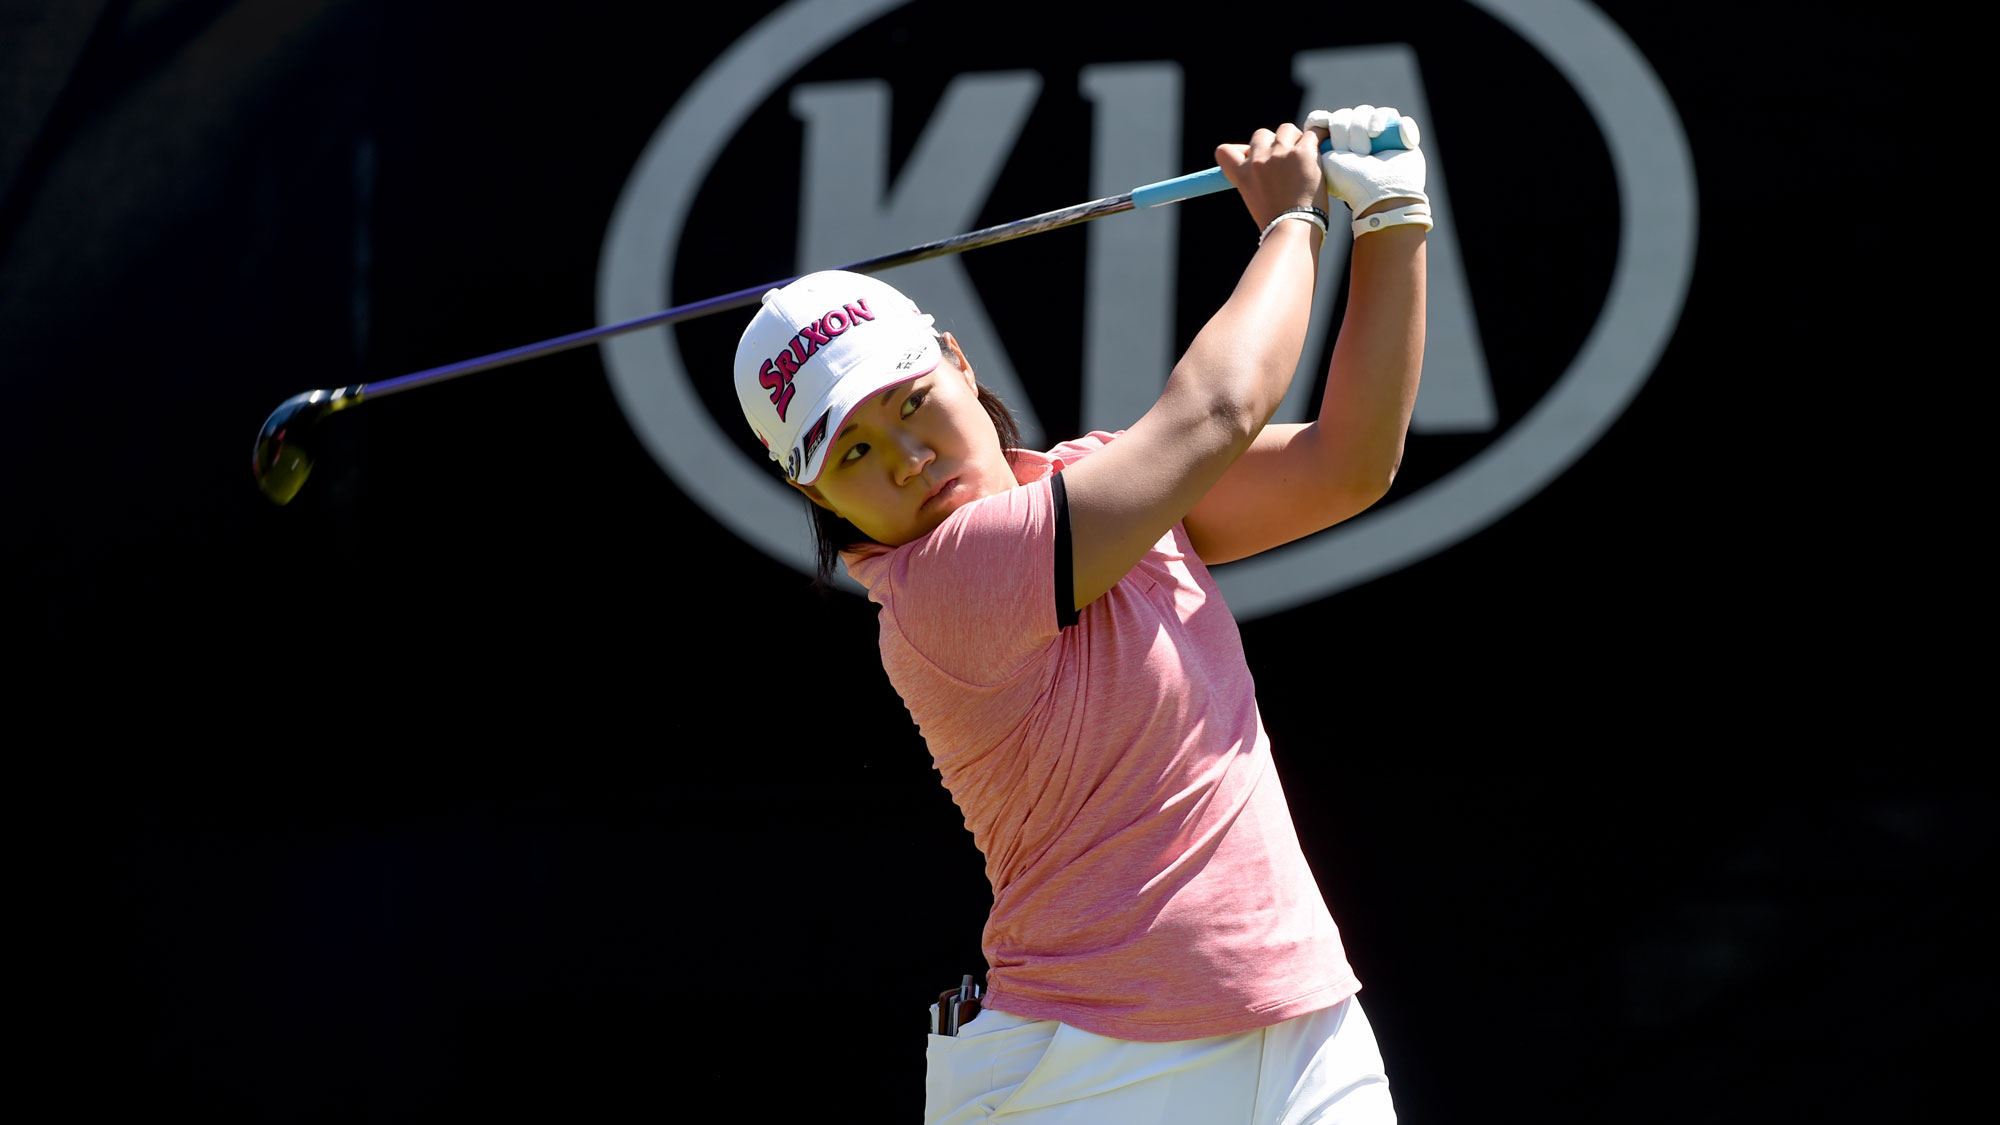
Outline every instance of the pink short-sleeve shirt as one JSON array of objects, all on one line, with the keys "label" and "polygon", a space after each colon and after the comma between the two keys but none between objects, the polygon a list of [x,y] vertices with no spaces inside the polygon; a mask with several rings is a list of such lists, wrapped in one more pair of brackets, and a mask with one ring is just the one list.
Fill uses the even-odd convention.
[{"label": "pink short-sleeve shirt", "polygon": [[1180,525],[1165,534],[1119,584],[1061,628],[1054,586],[1057,521],[1052,476],[1116,437],[1096,433],[1044,453],[1013,453],[1019,487],[963,506],[929,536],[894,549],[876,547],[847,554],[849,570],[880,606],[880,646],[886,671],[916,722],[984,858],[994,903],[981,940],[988,963],[986,1006],[1018,1015],[1058,1020],[1097,1034],[1136,1041],[1182,1040],[1252,1030],[1336,1003],[1360,988],[1296,837],[1263,728],[1235,622]]}]

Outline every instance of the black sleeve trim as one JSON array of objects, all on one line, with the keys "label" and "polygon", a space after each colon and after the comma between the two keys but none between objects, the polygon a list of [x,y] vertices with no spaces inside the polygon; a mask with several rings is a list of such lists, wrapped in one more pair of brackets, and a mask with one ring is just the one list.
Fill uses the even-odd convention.
[{"label": "black sleeve trim", "polygon": [[1053,574],[1055,599],[1059,628],[1068,628],[1080,620],[1074,597],[1073,551],[1066,489],[1061,472],[1051,475],[1051,489],[1053,498],[1055,525]]}]

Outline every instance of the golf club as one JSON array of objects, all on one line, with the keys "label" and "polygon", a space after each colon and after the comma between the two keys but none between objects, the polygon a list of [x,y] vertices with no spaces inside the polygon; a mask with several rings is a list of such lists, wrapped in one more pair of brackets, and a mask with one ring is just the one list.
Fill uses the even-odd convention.
[{"label": "golf club", "polygon": [[[287,504],[302,486],[313,465],[309,437],[311,429],[329,415],[371,400],[569,349],[644,328],[671,324],[757,303],[767,291],[789,284],[795,277],[746,288],[611,325],[601,326],[381,381],[306,392],[288,398],[271,413],[260,430],[253,451],[253,473],[259,488],[278,505]],[[1127,211],[1150,208],[1227,190],[1231,186],[1219,167],[1138,187],[1128,192],[919,245],[835,268],[866,274],[1047,231]],[[1377,151],[1404,148],[1398,124],[1392,122],[1371,144]],[[1331,149],[1331,143],[1322,141],[1321,152]]]}]

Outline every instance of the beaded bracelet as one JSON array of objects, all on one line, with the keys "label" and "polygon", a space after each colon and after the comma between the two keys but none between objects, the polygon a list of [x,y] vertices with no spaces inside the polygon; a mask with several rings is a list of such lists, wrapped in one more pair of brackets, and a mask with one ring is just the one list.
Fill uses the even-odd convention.
[{"label": "beaded bracelet", "polygon": [[1288,219],[1297,219],[1309,222],[1317,228],[1323,236],[1328,232],[1328,215],[1316,207],[1294,207],[1281,213],[1264,228],[1259,238],[1259,247],[1279,223]]}]

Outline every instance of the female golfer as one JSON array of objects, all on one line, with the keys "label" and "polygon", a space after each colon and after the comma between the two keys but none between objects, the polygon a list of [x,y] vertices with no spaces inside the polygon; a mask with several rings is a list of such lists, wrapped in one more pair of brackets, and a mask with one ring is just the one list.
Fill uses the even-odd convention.
[{"label": "female golfer", "polygon": [[[929,1049],[926,1122],[1067,1125],[1394,1122],[1383,1063],[1355,996],[1359,986],[1293,831],[1235,626],[1207,567],[1254,554],[1352,517],[1383,496],[1397,468],[1419,380],[1425,321],[1425,168],[1415,121],[1364,105],[1258,132],[1214,154],[1262,234],[1232,295],[1199,332],[1153,407],[1119,434],[1093,433],[1045,452],[1019,449],[1011,417],[976,380],[974,354],[885,282],[841,271],[809,275],[766,295],[738,347],[735,376],[745,415],[791,483],[811,499],[825,578],[837,555],[879,606],[881,656],[983,855],[994,901],[981,943],[989,965],[982,1011],[954,1035],[933,1035]],[[1350,294],[1316,423],[1266,426],[1286,391],[1305,341],[1329,191],[1353,213]],[[1369,152],[1388,123],[1397,122],[1407,150]]]}]

